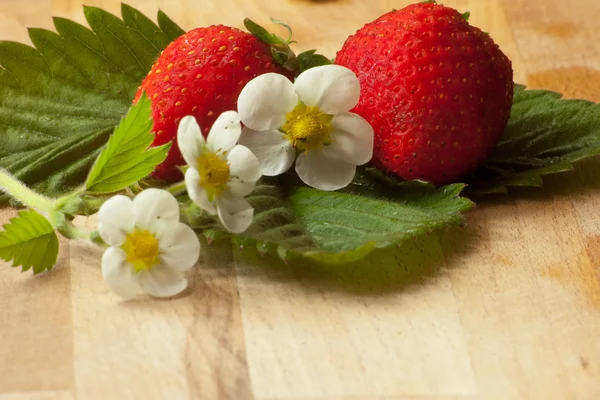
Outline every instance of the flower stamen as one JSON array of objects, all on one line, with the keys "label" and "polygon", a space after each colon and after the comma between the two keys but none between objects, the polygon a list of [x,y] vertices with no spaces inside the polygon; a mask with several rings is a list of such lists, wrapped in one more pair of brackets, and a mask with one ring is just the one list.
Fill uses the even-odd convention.
[{"label": "flower stamen", "polygon": [[215,197],[222,193],[226,189],[230,176],[230,168],[228,162],[219,154],[207,151],[200,156],[197,161],[197,169],[200,176],[200,185],[206,190],[209,200],[213,201]]},{"label": "flower stamen", "polygon": [[133,266],[136,272],[150,269],[159,263],[159,259],[160,253],[158,241],[154,234],[147,230],[136,228],[126,236],[125,243],[120,247],[126,252],[127,260]]},{"label": "flower stamen", "polygon": [[286,121],[283,126],[282,129],[288,139],[294,147],[300,150],[309,150],[318,149],[331,144],[330,134],[332,130],[331,123],[333,116],[324,113],[317,107],[310,107],[301,102],[299,102],[292,112],[286,113]]}]

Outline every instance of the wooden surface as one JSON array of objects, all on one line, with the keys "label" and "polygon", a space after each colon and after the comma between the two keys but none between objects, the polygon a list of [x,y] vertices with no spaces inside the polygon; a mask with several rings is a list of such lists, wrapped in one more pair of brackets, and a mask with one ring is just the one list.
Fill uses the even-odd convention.
[{"label": "wooden surface", "polygon": [[[463,230],[447,232],[379,253],[370,260],[340,268],[325,268],[308,265],[285,266],[273,260],[242,257],[242,249],[204,247],[203,262],[190,273],[191,288],[186,294],[168,301],[144,299],[124,303],[107,290],[99,271],[100,252],[84,243],[63,243],[59,264],[52,273],[34,277],[3,266],[0,273],[0,399],[317,399],[321,400],[538,399],[600,399],[600,161],[583,162],[578,171],[547,179],[547,190],[525,190],[479,203]],[[596,0],[448,0],[444,3],[472,13],[472,22],[490,33],[514,62],[517,82],[564,92],[568,96],[600,101],[600,2]],[[269,15],[292,23],[301,49],[317,48],[332,56],[349,34],[383,12],[409,4],[407,0],[278,0],[138,0],[129,2],[151,16],[159,7],[186,28],[219,22],[239,27],[244,15],[266,24]],[[0,0],[0,38],[28,42],[26,26],[52,27],[50,14],[84,21],[79,0]],[[88,0],[84,3],[119,12],[118,0]],[[0,217],[5,222],[13,212],[5,209]]]}]

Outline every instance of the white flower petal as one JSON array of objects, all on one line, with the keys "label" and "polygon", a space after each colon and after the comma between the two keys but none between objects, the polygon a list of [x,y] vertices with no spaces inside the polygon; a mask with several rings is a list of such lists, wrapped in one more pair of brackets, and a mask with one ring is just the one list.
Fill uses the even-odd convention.
[{"label": "white flower petal", "polygon": [[342,113],[334,117],[332,121],[333,132],[331,133],[332,141],[331,148],[336,151],[341,158],[347,162],[357,165],[363,165],[370,161],[373,155],[374,133],[372,126],[363,118],[357,114],[349,113]]},{"label": "white flower petal", "polygon": [[185,177],[185,181],[188,192],[188,194],[194,203],[207,212],[212,215],[215,215],[217,212],[214,204],[209,201],[208,196],[205,189],[200,185],[200,176],[198,172],[195,168],[189,168],[186,172]]},{"label": "white flower petal", "polygon": [[255,131],[248,128],[244,128],[243,133],[240,139],[240,143],[250,149],[256,156],[260,162],[262,174],[266,176],[274,176],[279,175],[287,171],[293,163],[296,155],[295,150],[290,141],[285,138],[284,134],[277,130],[259,131]]},{"label": "white flower petal", "polygon": [[130,199],[122,195],[117,195],[104,202],[100,208],[98,215],[98,231],[101,237],[108,245],[115,246],[121,246],[125,241],[126,235],[134,229],[135,223],[135,215],[133,209],[133,204]]},{"label": "white flower petal", "polygon": [[124,251],[117,247],[109,247],[104,253],[102,259],[102,264],[101,268],[103,278],[111,290],[119,296],[128,299],[135,297],[139,293],[140,287],[135,274],[132,268],[126,260],[126,255]]},{"label": "white flower petal", "polygon": [[149,270],[138,273],[140,285],[143,291],[155,297],[172,297],[182,292],[187,286],[187,281],[182,273],[165,265],[161,264],[153,267]]},{"label": "white flower petal", "polygon": [[292,111],[298,103],[298,97],[294,91],[294,85],[284,75],[273,73],[268,73],[259,76],[250,81],[243,89],[238,99],[238,110],[241,120],[245,126],[258,131],[277,129],[282,126],[285,120],[286,113]]},{"label": "white flower petal", "polygon": [[227,152],[233,148],[241,135],[242,129],[238,113],[234,111],[228,111],[221,114],[214,123],[207,138],[207,146],[210,151],[215,152],[221,151],[222,152]]},{"label": "white flower petal", "polygon": [[351,110],[358,103],[360,96],[360,82],[354,73],[346,67],[331,64],[312,68],[299,75],[294,84],[295,90],[302,102],[309,106],[316,106],[323,112],[327,114],[333,115]]},{"label": "white flower petal", "polygon": [[197,160],[206,145],[205,140],[201,132],[201,129],[193,116],[185,116],[179,123],[177,135],[177,143],[183,157],[187,164],[192,167],[196,167]]},{"label": "white flower petal", "polygon": [[232,233],[242,233],[249,227],[252,221],[254,213],[254,209],[252,207],[244,198],[235,196],[228,192],[224,192],[217,200],[217,209],[220,220],[225,228]]},{"label": "white flower petal", "polygon": [[178,203],[174,196],[165,190],[151,188],[143,191],[134,198],[133,203],[133,209],[136,219],[136,226],[143,229],[147,229],[154,233],[160,238],[163,230],[169,229],[179,221],[180,212]]},{"label": "white flower petal", "polygon": [[256,156],[246,147],[241,145],[236,145],[227,156],[227,160],[230,168],[230,179],[228,184],[229,188],[234,195],[241,196],[246,196],[252,192],[256,183],[261,176],[261,168],[260,163]]},{"label": "white flower petal", "polygon": [[227,161],[229,165],[231,175],[234,175],[245,181],[252,181],[256,182],[261,176],[259,160],[251,150],[245,146],[241,145],[236,145],[229,153],[227,157]]},{"label": "white flower petal", "polygon": [[182,223],[178,223],[175,227],[170,230],[163,235],[160,241],[160,247],[161,257],[164,263],[170,267],[179,271],[184,271],[195,265],[199,257],[200,251],[200,242],[195,232],[188,226]]},{"label": "white flower petal", "polygon": [[257,182],[244,182],[237,180],[232,179],[228,185],[228,189],[233,195],[241,197],[247,196],[253,192]]},{"label": "white flower petal", "polygon": [[310,186],[321,190],[330,191],[338,190],[347,186],[351,183],[355,175],[356,166],[343,161],[332,149],[326,147],[319,151],[308,151],[300,154],[296,162],[296,171],[303,182]]}]

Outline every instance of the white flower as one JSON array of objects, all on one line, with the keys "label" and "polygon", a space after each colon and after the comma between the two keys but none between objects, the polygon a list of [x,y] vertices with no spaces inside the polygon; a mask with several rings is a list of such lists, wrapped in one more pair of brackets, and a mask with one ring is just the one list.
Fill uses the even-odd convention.
[{"label": "white flower", "polygon": [[298,155],[295,168],[299,176],[307,185],[323,190],[336,190],[347,186],[354,178],[356,165],[362,165],[370,161],[373,151],[374,132],[370,124],[360,116],[349,112],[358,102],[360,95],[360,84],[353,72],[343,66],[328,65],[309,69],[303,73],[292,83],[283,75],[270,73],[259,76],[245,86],[238,99],[238,112],[245,127],[240,142],[251,150],[260,160],[263,175],[270,176],[282,174],[289,169]]},{"label": "white flower", "polygon": [[232,110],[220,115],[211,129],[206,142],[202,134],[201,130],[194,117],[190,116],[184,117],[179,124],[177,137],[178,145],[185,160],[190,168],[186,171],[185,178],[186,186],[191,199],[204,210],[213,215],[217,214],[224,227],[231,232],[240,233],[246,230],[252,221],[254,210],[244,198],[253,191],[257,181],[261,177],[260,163],[254,154],[245,146],[237,145],[242,130],[238,114]]},{"label": "white flower", "polygon": [[124,298],[131,298],[142,292],[158,297],[169,297],[178,294],[187,287],[187,282],[182,273],[193,266],[199,258],[200,244],[198,238],[192,229],[179,221],[179,208],[177,200],[167,191],[156,189],[146,189],[133,200],[121,195],[113,196],[100,207],[98,218],[98,230],[101,237],[110,247],[105,251],[102,260],[102,275],[109,287],[118,295]]}]

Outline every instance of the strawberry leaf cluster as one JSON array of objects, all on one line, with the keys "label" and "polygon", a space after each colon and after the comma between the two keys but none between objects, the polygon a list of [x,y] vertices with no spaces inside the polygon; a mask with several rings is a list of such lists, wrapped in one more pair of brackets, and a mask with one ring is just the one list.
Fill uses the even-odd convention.
[{"label": "strawberry leaf cluster", "polygon": [[127,112],[137,88],[160,52],[184,31],[160,11],[157,25],[133,7],[122,5],[122,20],[98,7],[84,7],[84,13],[91,30],[66,18],[54,18],[55,32],[43,29],[29,29],[29,35],[35,47],[8,41],[0,41],[0,135],[2,142],[0,149],[0,165],[33,189],[51,196],[63,194],[81,185],[94,161],[121,119]]},{"label": "strawberry leaf cluster", "polygon": [[489,159],[469,180],[469,192],[475,194],[506,193],[510,186],[523,186],[542,187],[544,175],[572,170],[575,162],[600,154],[600,104],[582,100],[564,100],[560,94],[542,90],[526,90],[525,86],[516,85],[511,115],[506,131]]},{"label": "strawberry leaf cluster", "polygon": [[[169,145],[148,148],[152,141],[152,122],[150,118],[150,101],[144,96],[125,116],[98,156],[84,184],[73,192],[57,199],[50,199],[33,191],[5,170],[0,170],[0,188],[24,205],[33,207],[21,213],[4,226],[4,231],[0,233],[0,258],[11,262],[14,267],[21,266],[24,272],[32,268],[35,274],[52,269],[57,260],[59,245],[57,232],[69,239],[89,239],[89,234],[78,230],[72,223],[74,216],[94,214],[105,199],[97,195],[114,193],[126,190],[132,191],[141,179],[145,177],[166,158]],[[46,216],[36,212],[35,208],[41,210]]]},{"label": "strawberry leaf cluster", "polygon": [[[460,196],[465,184],[450,185],[439,189],[424,182],[405,182],[395,185],[392,194],[388,187],[372,180],[359,171],[357,182],[342,192],[326,192],[300,185],[290,176],[279,178],[263,178],[247,201],[255,208],[255,220],[247,231],[233,238],[236,244],[246,247],[255,247],[261,253],[267,252],[279,255],[283,259],[306,258],[329,264],[341,264],[361,259],[376,249],[389,247],[450,225],[461,224],[466,220],[462,214],[473,206],[472,201]],[[183,213],[187,223],[205,236],[210,241],[227,237],[227,233],[213,218],[193,213]],[[369,184],[368,191],[364,189],[367,180]]]}]

